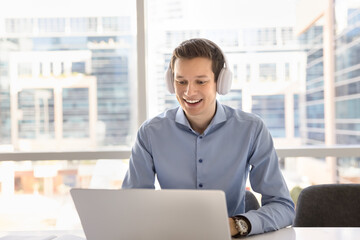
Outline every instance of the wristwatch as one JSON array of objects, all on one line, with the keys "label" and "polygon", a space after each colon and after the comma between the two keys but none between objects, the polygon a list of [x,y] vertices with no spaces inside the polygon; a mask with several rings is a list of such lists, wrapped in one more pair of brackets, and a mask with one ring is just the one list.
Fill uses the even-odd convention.
[{"label": "wristwatch", "polygon": [[248,219],[243,216],[235,216],[231,218],[233,218],[235,222],[235,227],[238,231],[239,233],[232,237],[238,238],[236,237],[246,236],[248,235],[251,229],[251,225]]}]

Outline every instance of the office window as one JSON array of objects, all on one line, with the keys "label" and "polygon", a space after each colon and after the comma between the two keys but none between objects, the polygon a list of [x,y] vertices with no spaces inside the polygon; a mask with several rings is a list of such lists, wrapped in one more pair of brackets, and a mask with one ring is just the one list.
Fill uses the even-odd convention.
[{"label": "office window", "polygon": [[322,119],[321,122],[322,123],[316,122],[310,122],[310,120],[307,124],[307,127],[310,128],[320,128],[324,129],[325,126]]},{"label": "office window", "polygon": [[285,28],[281,28],[281,32],[282,42],[284,45],[296,44],[296,39],[294,33],[294,29],[290,27],[283,27]]},{"label": "office window", "polygon": [[234,81],[237,81],[238,79],[238,66],[239,65],[235,64],[234,63],[232,71],[233,73],[233,77]]},{"label": "office window", "polygon": [[274,27],[260,27],[258,28],[247,28],[243,30],[243,41],[246,47],[247,46],[274,46],[277,44],[276,33],[276,28]]},{"label": "office window", "polygon": [[[352,68],[347,70],[348,71],[341,71],[336,74],[335,79],[336,82],[343,81],[349,79],[358,77],[360,74],[360,65],[359,67],[355,67],[355,69]],[[336,61],[337,62],[343,61],[337,58]]]},{"label": "office window", "polygon": [[4,91],[1,87],[0,90],[0,138],[0,144],[3,145],[7,145],[10,143],[11,137],[11,130],[10,111],[10,100],[8,91]]},{"label": "office window", "polygon": [[319,78],[322,78],[323,76],[323,65],[322,58],[319,58],[317,59],[318,61],[314,63],[315,62],[310,62],[309,64],[310,58],[310,56],[308,56],[308,63],[307,76],[307,80],[308,84],[310,84],[309,82]]},{"label": "office window", "polygon": [[89,110],[90,105],[89,102],[89,92],[87,88],[65,88],[63,91],[63,138],[88,138],[90,134],[89,133],[89,119],[90,121]]},{"label": "office window", "polygon": [[39,18],[38,21],[38,26],[39,32],[44,33],[64,33],[65,31],[65,18]]},{"label": "office window", "polygon": [[323,90],[321,91],[310,93],[309,92],[306,96],[306,100],[309,101],[320,100],[324,98],[324,94]]},{"label": "office window", "polygon": [[[0,44],[2,69],[0,78],[1,92],[2,96],[10,95],[10,105],[6,105],[6,101],[2,101],[1,112],[1,120],[5,123],[0,125],[1,130],[6,138],[5,142],[11,142],[11,148],[18,151],[28,151],[48,148],[43,141],[47,137],[53,140],[48,143],[52,150],[54,145],[63,150],[67,148],[90,149],[94,147],[119,146],[131,147],[137,127],[134,120],[136,116],[136,110],[133,106],[136,98],[136,27],[135,1],[126,2],[126,6],[115,11],[112,1],[108,0],[108,4],[99,7],[96,3],[83,3],[86,8],[83,13],[89,12],[90,17],[76,16],[74,8],[66,9],[61,6],[54,13],[54,17],[48,17],[49,12],[31,16],[31,10],[25,18],[0,18],[9,31],[9,35],[5,32]],[[16,15],[16,5],[8,4],[8,11]],[[11,137],[4,132],[12,132],[8,128],[15,123],[18,129],[13,129]],[[31,25],[33,29],[26,32],[26,37],[20,30]],[[98,15],[90,14],[92,8],[98,9]],[[44,2],[43,6],[47,9],[49,3]],[[32,142],[21,140],[33,138]],[[37,8],[33,10],[34,14],[39,12]],[[98,30],[99,18],[102,24]],[[70,142],[78,140],[77,145]],[[91,139],[91,143],[86,141],[83,139]],[[14,88],[19,91],[9,91]],[[44,130],[47,134],[41,134]]]},{"label": "office window", "polygon": [[263,82],[272,81],[276,81],[276,64],[274,63],[261,63],[263,64],[259,64],[259,80]]},{"label": "office window", "polygon": [[71,18],[70,21],[71,32],[96,32],[97,30],[98,19],[94,17],[86,17],[88,18],[82,17],[84,18]]},{"label": "office window", "polygon": [[31,76],[32,74],[32,63],[30,62],[20,62],[18,65],[18,75],[21,76]]},{"label": "office window", "polygon": [[[187,0],[177,1],[167,1],[159,0],[148,4],[148,26],[149,30],[148,35],[149,41],[148,66],[148,70],[149,82],[148,86],[149,94],[149,116],[154,116],[164,110],[178,105],[175,97],[167,93],[163,79],[164,70],[168,67],[168,59],[173,49],[182,41],[190,38],[203,37],[211,39],[221,47],[226,54],[231,53],[230,65],[237,66],[238,71],[233,76],[238,76],[241,86],[243,79],[250,83],[250,79],[259,80],[259,75],[262,74],[260,79],[266,79],[269,81],[276,81],[276,64],[263,65],[261,71],[259,68],[259,61],[263,61],[264,57],[272,59],[277,58],[282,59],[275,48],[277,41],[277,31],[281,31],[281,29],[277,29],[276,24],[268,24],[266,15],[270,13],[269,11],[259,11],[258,5],[260,2],[248,4],[241,2],[226,0],[226,2],[215,1],[212,8],[205,12],[201,12],[194,10],[200,8],[208,3],[204,1],[191,1]],[[286,32],[289,33],[293,27],[290,23],[293,19],[289,14],[282,11],[271,4],[265,3],[268,8],[273,12],[279,11],[279,16],[286,18],[290,21]],[[226,18],[213,18],[214,14],[218,14],[220,12],[227,12]],[[250,24],[251,19],[260,23],[255,27]],[[237,92],[248,92],[243,89],[233,89]],[[288,3],[289,9],[295,10],[291,4]],[[245,75],[240,66],[245,66]],[[257,90],[268,88],[259,86]],[[202,24],[198,21],[199,18],[203,19]],[[234,98],[243,98],[243,94]],[[243,106],[248,103],[241,100]],[[247,107],[244,109],[251,109],[251,107]],[[269,50],[264,52],[264,48]],[[224,99],[222,96],[218,98]]]},{"label": "office window", "polygon": [[324,104],[322,103],[318,104],[312,104],[307,106],[307,118],[312,119],[323,119],[324,117]]},{"label": "office window", "polygon": [[323,56],[323,49],[321,48],[319,49],[315,49],[308,53],[308,61],[307,59],[308,64],[312,63],[315,60],[321,59]]},{"label": "office window", "polygon": [[276,35],[276,28],[272,27],[273,28],[268,28],[258,29],[257,31],[258,45],[266,46],[267,45],[275,45],[277,44]]},{"label": "office window", "polygon": [[349,83],[344,85],[340,85],[336,87],[335,92],[336,97],[346,96],[358,94],[360,93],[360,81],[356,81],[356,82]]},{"label": "office window", "polygon": [[323,76],[321,75],[322,76],[318,76],[320,77],[316,79],[310,82],[310,80],[306,85],[306,90],[317,89],[322,89],[324,84],[323,80]]},{"label": "office window", "polygon": [[299,94],[295,94],[294,97],[294,130],[294,136],[296,137],[300,137],[300,120],[301,122],[300,115],[300,103]]},{"label": "office window", "polygon": [[246,82],[250,82],[251,80],[251,65],[250,64],[246,64]]},{"label": "office window", "polygon": [[359,119],[360,117],[360,111],[357,110],[360,109],[360,98],[355,98],[353,99],[346,100],[340,101],[340,100],[336,102],[336,118],[339,119],[347,118],[350,119]]},{"label": "office window", "polygon": [[232,107],[236,109],[242,109],[242,90],[240,89],[233,89],[226,95],[222,95],[218,98],[220,102],[224,104]]},{"label": "office window", "polygon": [[[359,43],[360,35],[359,27],[360,19],[360,2],[345,0],[343,1],[335,0],[335,22],[336,26],[335,41],[335,97],[336,137],[336,143],[341,144],[359,144],[360,140],[360,133],[358,127],[358,121],[360,118],[360,83],[359,79],[360,75],[360,41]],[[344,166],[354,165],[353,163],[349,164],[350,159],[342,161]],[[358,161],[357,166],[360,162],[359,157],[357,160]]]},{"label": "office window", "polygon": [[285,63],[285,81],[290,81],[290,63]]},{"label": "office window", "polygon": [[54,139],[54,97],[52,89],[26,89],[19,92],[18,97],[18,112],[19,114],[17,119],[18,123],[18,135],[19,139],[28,139],[47,138]]},{"label": "office window", "polygon": [[29,33],[33,32],[34,28],[34,19],[28,18],[9,18],[5,19],[5,31],[8,33],[20,33],[24,34],[25,33]]},{"label": "office window", "polygon": [[305,86],[306,86],[304,110],[307,116],[303,116],[308,126],[303,131],[305,144],[312,145],[321,144],[325,142],[324,107],[325,107],[324,94],[324,78],[323,39],[323,29],[322,27],[323,19],[319,19],[317,22],[299,37],[305,50],[307,56],[306,75],[306,79]]},{"label": "office window", "polygon": [[102,19],[102,23],[103,31],[108,32],[121,32],[130,31],[131,29],[131,20],[129,16],[120,16],[118,17],[103,17]]},{"label": "office window", "polygon": [[[79,0],[71,3],[40,0],[35,4],[28,4],[25,0],[21,6],[26,8],[26,14],[19,17],[19,1],[10,2],[2,6],[0,20],[0,50],[0,151],[32,152],[95,151],[110,148],[128,151],[134,140],[137,127],[137,86],[136,11],[136,0],[124,1],[105,0],[101,3]],[[62,161],[54,159],[47,161],[0,161],[0,230],[73,229],[80,226],[68,194],[71,187],[120,188],[128,165],[128,160],[119,158],[113,160],[89,159]]]},{"label": "office window", "polygon": [[274,95],[272,96],[254,96],[252,101],[253,103],[252,108],[252,112],[260,116],[264,121],[268,127],[270,132],[274,138],[280,138],[285,137],[285,110],[284,95]]},{"label": "office window", "polygon": [[325,142],[325,134],[321,132],[308,132],[307,135],[308,139],[315,141],[319,143]]},{"label": "office window", "polygon": [[84,73],[86,72],[85,67],[85,62],[74,62],[72,63],[72,67],[71,71],[74,73]]}]

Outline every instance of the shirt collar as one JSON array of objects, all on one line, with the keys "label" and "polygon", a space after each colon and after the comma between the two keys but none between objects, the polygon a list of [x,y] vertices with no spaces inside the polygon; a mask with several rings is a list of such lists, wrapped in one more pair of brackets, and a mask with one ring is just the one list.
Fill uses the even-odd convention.
[{"label": "shirt collar", "polygon": [[[216,112],[214,116],[209,125],[204,132],[204,135],[206,135],[210,129],[214,127],[214,126],[226,121],[227,119],[225,111],[223,106],[217,100],[216,103]],[[176,113],[175,119],[175,123],[176,122],[188,128],[192,129],[188,120],[186,117],[184,112],[180,105]]]}]

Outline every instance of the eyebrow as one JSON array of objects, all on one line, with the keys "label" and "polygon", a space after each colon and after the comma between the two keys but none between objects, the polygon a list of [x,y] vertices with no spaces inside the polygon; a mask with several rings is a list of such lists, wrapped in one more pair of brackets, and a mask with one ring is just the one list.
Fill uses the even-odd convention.
[{"label": "eyebrow", "polygon": [[[194,77],[196,78],[210,78],[206,75],[198,75],[196,76]],[[178,75],[176,75],[176,78],[179,79],[184,79],[184,76]]]}]

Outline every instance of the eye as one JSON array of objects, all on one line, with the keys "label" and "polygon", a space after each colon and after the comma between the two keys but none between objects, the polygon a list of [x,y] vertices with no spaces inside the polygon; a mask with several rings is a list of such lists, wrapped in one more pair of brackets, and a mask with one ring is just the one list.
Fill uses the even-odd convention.
[{"label": "eye", "polygon": [[207,81],[198,80],[197,83],[201,85],[205,84],[206,82]]},{"label": "eye", "polygon": [[180,85],[185,85],[186,83],[186,81],[182,80],[176,80],[176,83]]}]

